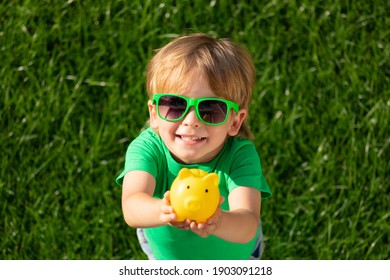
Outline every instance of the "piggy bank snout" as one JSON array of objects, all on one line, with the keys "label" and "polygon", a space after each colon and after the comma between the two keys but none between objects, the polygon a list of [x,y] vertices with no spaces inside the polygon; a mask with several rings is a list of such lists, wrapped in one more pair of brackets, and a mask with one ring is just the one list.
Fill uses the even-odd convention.
[{"label": "piggy bank snout", "polygon": [[188,210],[193,211],[197,211],[199,210],[201,205],[200,202],[199,198],[194,196],[188,196],[190,197],[186,197],[184,201],[184,207]]}]

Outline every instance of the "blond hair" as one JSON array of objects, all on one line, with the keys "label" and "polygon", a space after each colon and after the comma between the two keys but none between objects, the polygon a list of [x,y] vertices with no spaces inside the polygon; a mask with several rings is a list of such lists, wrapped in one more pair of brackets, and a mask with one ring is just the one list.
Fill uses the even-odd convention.
[{"label": "blond hair", "polygon": [[[241,108],[248,111],[256,76],[255,68],[251,56],[245,48],[227,39],[215,39],[205,34],[192,34],[194,35],[182,36],[172,41],[162,48],[158,50],[147,66],[147,91],[151,100],[155,93],[181,93],[193,78],[201,76],[207,81],[210,88],[217,96],[236,102]],[[238,135],[251,139],[253,136],[245,120]]]}]

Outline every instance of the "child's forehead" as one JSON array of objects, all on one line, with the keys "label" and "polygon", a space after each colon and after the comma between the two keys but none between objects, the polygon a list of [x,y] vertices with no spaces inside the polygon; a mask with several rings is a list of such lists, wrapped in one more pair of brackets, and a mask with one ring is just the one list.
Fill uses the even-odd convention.
[{"label": "child's forehead", "polygon": [[[166,72],[166,74],[161,75],[161,79],[156,81],[159,88],[164,91],[172,91],[178,93],[186,92],[193,84],[205,80],[203,72],[199,70],[192,69],[184,69],[180,67],[176,67],[178,68],[173,68]],[[208,87],[208,82],[207,85]]]}]

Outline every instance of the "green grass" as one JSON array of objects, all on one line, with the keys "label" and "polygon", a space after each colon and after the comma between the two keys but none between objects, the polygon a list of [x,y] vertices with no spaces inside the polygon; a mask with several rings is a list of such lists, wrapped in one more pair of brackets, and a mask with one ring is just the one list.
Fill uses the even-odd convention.
[{"label": "green grass", "polygon": [[113,181],[123,166],[126,147],[137,134],[147,118],[145,86],[145,66],[154,51],[179,34],[191,32],[203,32],[232,39],[246,45],[254,57],[258,78],[251,108],[250,119],[266,177],[275,196],[263,203],[262,217],[267,246],[264,259],[389,259],[390,211],[389,121],[390,117],[390,6],[388,1],[260,1],[250,4],[242,1],[169,1],[104,1],[10,1],[0,4],[0,152],[0,259],[144,259],[132,229],[127,227],[122,217],[120,201],[121,190]]}]

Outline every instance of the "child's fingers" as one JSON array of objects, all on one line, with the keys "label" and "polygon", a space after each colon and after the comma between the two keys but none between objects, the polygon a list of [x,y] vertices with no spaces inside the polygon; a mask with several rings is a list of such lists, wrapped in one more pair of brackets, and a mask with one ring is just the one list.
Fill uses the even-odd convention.
[{"label": "child's fingers", "polygon": [[164,194],[163,200],[165,200],[167,204],[170,204],[170,191],[166,191]]},{"label": "child's fingers", "polygon": [[187,220],[179,222],[176,221],[171,223],[171,225],[176,227],[180,229],[186,230],[190,229],[190,222]]},{"label": "child's fingers", "polygon": [[171,214],[175,213],[172,206],[168,205],[165,205],[165,204],[160,207],[162,208],[160,208],[162,213],[167,214]]},{"label": "child's fingers", "polygon": [[171,223],[176,221],[176,215],[173,209],[173,207],[166,203],[163,198],[163,202],[160,209],[161,213],[160,214],[160,220],[164,223],[170,224]]},{"label": "child's fingers", "polygon": [[172,213],[161,213],[160,215],[160,219],[163,223],[170,224],[174,222],[175,222],[176,218],[176,214]]}]

